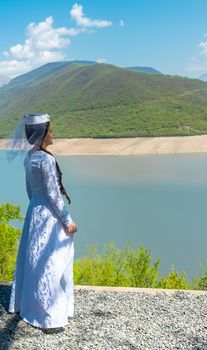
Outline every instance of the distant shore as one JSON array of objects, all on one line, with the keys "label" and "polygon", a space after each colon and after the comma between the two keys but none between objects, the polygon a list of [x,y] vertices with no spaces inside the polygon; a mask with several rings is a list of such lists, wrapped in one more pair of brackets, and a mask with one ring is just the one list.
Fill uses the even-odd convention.
[{"label": "distant shore", "polygon": [[[163,137],[147,137],[125,138],[104,139],[83,138],[65,139],[67,138],[55,139],[53,145],[48,146],[48,150],[57,155],[130,155],[153,154],[173,154],[196,153],[207,153],[207,135],[202,135],[200,136],[185,136]],[[0,139],[0,150],[6,150],[6,139]]]}]

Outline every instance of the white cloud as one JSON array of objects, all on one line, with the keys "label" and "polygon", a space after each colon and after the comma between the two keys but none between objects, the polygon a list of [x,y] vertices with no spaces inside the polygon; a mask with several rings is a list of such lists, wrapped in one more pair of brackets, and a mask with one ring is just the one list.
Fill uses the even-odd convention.
[{"label": "white cloud", "polygon": [[55,51],[43,50],[45,51],[40,51],[33,61],[33,64],[36,66],[42,65],[49,62],[59,61],[63,60],[65,56],[63,52],[59,51]]},{"label": "white cloud", "polygon": [[[193,56],[191,59],[191,63],[187,66],[185,70],[189,72],[206,72],[207,70],[207,41],[201,41],[198,45],[199,50],[198,54]],[[205,36],[206,38],[207,34],[204,34],[204,38]]]},{"label": "white cloud", "polygon": [[205,56],[207,59],[207,41],[203,42],[200,42],[198,46],[201,50],[201,54]]},{"label": "white cloud", "polygon": [[12,77],[24,73],[45,63],[59,60],[63,60],[65,56],[63,49],[69,45],[70,45],[70,36],[77,35],[80,31],[73,28],[54,28],[53,23],[53,18],[50,16],[43,21],[38,23],[30,23],[27,28],[26,31],[27,38],[23,44],[19,43],[13,46],[7,51],[3,52],[4,56],[8,57],[7,61],[0,61],[0,73],[8,74]]},{"label": "white cloud", "polygon": [[111,26],[112,24],[112,22],[111,21],[103,20],[95,20],[88,18],[84,16],[83,7],[82,5],[75,3],[72,8],[70,12],[70,14],[73,20],[80,26],[87,27],[87,28],[96,27],[102,27],[100,28]]},{"label": "white cloud", "polygon": [[30,40],[26,40],[25,43],[26,44],[18,44],[10,48],[10,53],[13,57],[17,59],[21,59],[32,58],[34,55],[35,54],[33,49],[32,46],[32,42]]},{"label": "white cloud", "polygon": [[14,76],[22,74],[31,69],[32,69],[32,67],[29,61],[24,61],[10,60],[8,61],[0,61],[0,74],[3,74],[10,77],[14,77]]},{"label": "white cloud", "polygon": [[33,46],[38,49],[61,49],[69,45],[70,41],[68,37],[72,34],[74,35],[79,33],[72,28],[70,29],[64,27],[55,29],[54,27],[53,29],[53,19],[50,15],[45,21],[41,22],[36,25],[35,23],[30,23],[28,27],[28,34],[31,39]]},{"label": "white cloud", "polygon": [[124,20],[122,19],[120,19],[119,23],[120,27],[124,27],[125,23],[124,25]]},{"label": "white cloud", "polygon": [[81,33],[91,31],[91,27],[98,27],[103,28],[112,25],[112,22],[101,20],[93,20],[85,17],[83,11],[83,6],[76,3],[73,6],[70,12],[72,18],[78,26],[77,28],[71,28],[63,27],[55,28],[53,22],[54,22],[52,16],[47,17],[45,20],[38,23],[30,23],[26,29],[26,38],[24,43],[18,43],[15,45],[11,46],[9,50],[2,52],[2,54],[6,59],[0,62],[0,74],[8,75],[12,77],[25,73],[43,64],[54,61],[65,60],[65,48],[71,44],[70,38],[80,34]]},{"label": "white cloud", "polygon": [[[33,23],[30,23],[27,28],[27,33],[28,39],[26,39],[24,44],[18,44],[10,48],[10,52],[12,56],[18,59],[32,58],[38,56],[38,51],[45,50],[62,49],[70,44],[69,33],[71,33],[71,29],[64,28],[56,28],[58,29],[53,28],[53,20],[51,16],[44,21],[37,24]],[[72,31],[72,32],[74,36],[74,31]]]},{"label": "white cloud", "polygon": [[107,60],[103,58],[100,58],[95,61],[98,63],[105,63]]}]

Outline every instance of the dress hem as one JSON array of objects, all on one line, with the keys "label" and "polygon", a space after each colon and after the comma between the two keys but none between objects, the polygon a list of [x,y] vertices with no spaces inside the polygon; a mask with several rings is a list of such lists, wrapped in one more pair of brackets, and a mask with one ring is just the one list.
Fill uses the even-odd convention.
[{"label": "dress hem", "polygon": [[54,328],[65,327],[69,325],[69,322],[68,321],[65,323],[50,325],[49,327],[40,325],[38,322],[30,322],[26,317],[22,317],[20,313],[20,315],[21,319],[28,324],[34,327],[41,329],[45,329]]}]

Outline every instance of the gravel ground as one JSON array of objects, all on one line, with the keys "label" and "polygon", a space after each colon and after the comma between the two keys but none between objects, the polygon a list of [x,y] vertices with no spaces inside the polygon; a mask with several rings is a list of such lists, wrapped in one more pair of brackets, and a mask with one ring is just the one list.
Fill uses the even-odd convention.
[{"label": "gravel ground", "polygon": [[11,286],[2,284],[0,288],[0,349],[5,350],[25,349],[34,350],[40,349],[45,350],[94,350],[162,350],[174,349],[183,350],[207,350],[207,294],[197,294],[180,291],[169,293],[165,291],[153,293],[132,291],[97,291],[75,287],[75,311],[74,318],[70,319],[64,333],[54,334],[45,334],[40,330],[22,321],[19,315],[8,313],[8,308]]}]

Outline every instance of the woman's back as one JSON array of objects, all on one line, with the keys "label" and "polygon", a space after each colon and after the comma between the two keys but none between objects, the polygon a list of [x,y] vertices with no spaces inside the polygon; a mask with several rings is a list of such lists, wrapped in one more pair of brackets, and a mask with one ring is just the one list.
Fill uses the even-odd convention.
[{"label": "woman's back", "polygon": [[[40,150],[30,153],[28,152],[24,160],[25,172],[27,189],[28,193],[29,199],[44,198],[46,199],[48,197],[48,193],[46,191],[47,187],[46,185],[51,178],[51,174],[53,177],[57,177],[57,174],[55,172],[55,161],[53,157],[45,152]],[[51,173],[45,173],[46,168],[50,167]]]}]

